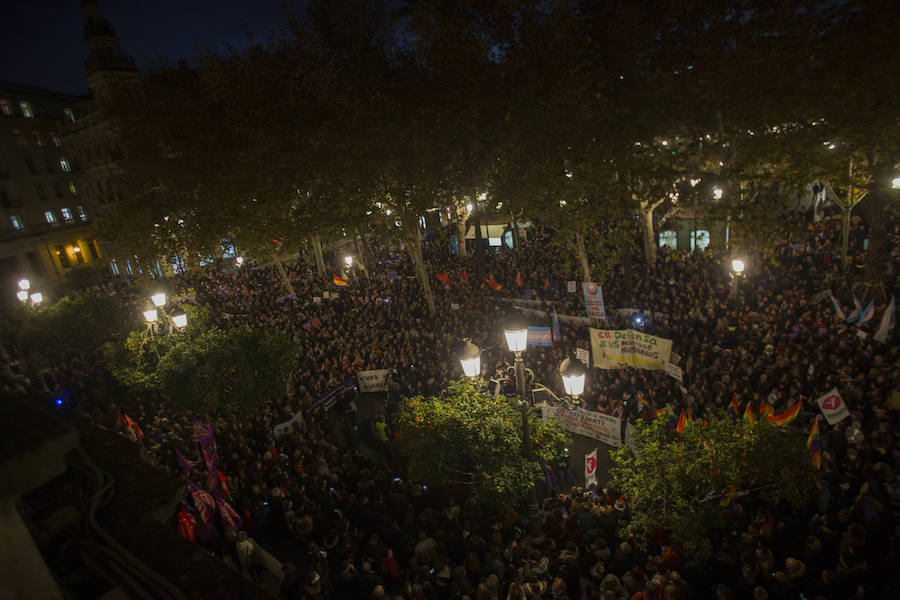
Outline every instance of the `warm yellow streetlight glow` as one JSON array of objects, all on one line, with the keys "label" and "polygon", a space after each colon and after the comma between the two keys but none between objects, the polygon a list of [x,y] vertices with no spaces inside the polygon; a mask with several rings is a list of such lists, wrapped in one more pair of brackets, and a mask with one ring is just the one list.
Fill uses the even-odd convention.
[{"label": "warm yellow streetlight glow", "polygon": [[344,259],[345,264],[349,266],[352,265],[353,261],[353,257],[351,256],[345,256]]},{"label": "warm yellow streetlight glow", "polygon": [[151,296],[151,300],[156,307],[161,307],[165,305],[166,301],[166,297],[165,293],[160,292]]},{"label": "warm yellow streetlight glow", "polygon": [[895,177],[892,181],[892,188],[895,189],[900,189],[900,177]]},{"label": "warm yellow streetlight glow", "polygon": [[77,253],[81,252],[81,248],[79,246],[75,246],[71,249],[73,253]]},{"label": "warm yellow streetlight glow", "polygon": [[719,188],[715,188],[713,191],[713,195],[715,199],[720,200],[723,196],[723,190]]},{"label": "warm yellow streetlight glow", "polygon": [[149,309],[143,312],[143,316],[148,323],[155,323],[158,317],[158,312],[154,307],[153,309]]},{"label": "warm yellow streetlight glow", "polygon": [[745,268],[745,265],[743,261],[739,259],[734,259],[732,262],[732,268],[735,273],[739,274],[743,272]]},{"label": "warm yellow streetlight glow", "polygon": [[26,291],[30,289],[30,281],[26,278],[22,278],[24,279],[19,280],[18,285],[19,288]]},{"label": "warm yellow streetlight glow", "polygon": [[466,206],[466,208],[467,212],[471,212],[473,209],[473,205],[470,203],[469,202]]}]

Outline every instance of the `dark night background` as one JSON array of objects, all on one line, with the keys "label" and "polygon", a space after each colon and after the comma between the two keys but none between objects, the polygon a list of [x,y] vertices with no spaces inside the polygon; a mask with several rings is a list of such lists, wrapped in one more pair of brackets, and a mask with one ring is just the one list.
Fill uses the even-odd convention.
[{"label": "dark night background", "polygon": [[[195,45],[224,47],[230,44],[240,47],[247,44],[246,27],[258,38],[264,38],[266,33],[284,23],[283,4],[298,11],[305,4],[304,0],[243,0],[239,1],[193,0],[99,0],[105,15],[118,34],[123,50],[135,59],[139,68],[145,68],[148,62],[159,55],[171,60],[190,59],[196,55]],[[87,55],[87,47],[82,37],[81,0],[4,0],[0,9],[0,80],[67,93],[87,94],[87,85],[84,79],[83,62]]]}]

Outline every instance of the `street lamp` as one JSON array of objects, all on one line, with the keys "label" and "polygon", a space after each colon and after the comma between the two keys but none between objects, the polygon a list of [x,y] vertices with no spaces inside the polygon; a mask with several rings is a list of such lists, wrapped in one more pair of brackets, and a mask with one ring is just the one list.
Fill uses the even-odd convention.
[{"label": "street lamp", "polygon": [[561,363],[559,370],[563,383],[566,394],[575,397],[580,396],[584,390],[585,380],[587,369],[581,361],[570,356]]},{"label": "street lamp", "polygon": [[154,305],[158,308],[163,307],[166,303],[166,294],[162,292],[158,292],[160,293],[153,294],[150,298]]},{"label": "street lamp", "polygon": [[41,303],[43,299],[43,295],[39,292],[35,292],[31,294],[30,298],[32,303],[37,304]]},{"label": "street lamp", "polygon": [[24,290],[19,290],[17,293],[17,298],[22,302],[27,302],[29,297],[29,295],[28,291],[23,289]]},{"label": "street lamp", "polygon": [[745,269],[745,263],[740,259],[733,259],[731,265],[733,273],[731,289],[730,291],[732,299],[736,299],[738,295],[739,280]]},{"label": "street lamp", "polygon": [[243,264],[244,260],[243,257],[239,256],[238,255],[235,259],[235,263],[239,266]]},{"label": "street lamp", "polygon": [[464,372],[467,377],[477,377],[481,371],[481,352],[480,348],[467,339],[459,354],[459,358]]},{"label": "street lamp", "polygon": [[187,324],[187,314],[183,310],[179,310],[179,311],[172,315],[171,319],[174,325],[179,329],[183,329]]},{"label": "street lamp", "polygon": [[900,176],[896,177],[892,180],[892,188],[895,189],[900,189]]},{"label": "street lamp", "polygon": [[18,281],[18,287],[22,290],[27,292],[30,288],[30,281],[26,278],[24,278]]},{"label": "street lamp", "polygon": [[736,274],[740,274],[744,272],[745,266],[744,262],[739,259],[733,259],[731,265],[732,265],[732,269]]},{"label": "street lamp", "polygon": [[344,262],[347,266],[351,266],[353,262],[353,257],[348,255],[344,257]]},{"label": "street lamp", "polygon": [[148,324],[152,324],[156,322],[158,318],[158,311],[154,308],[150,308],[150,309],[143,311],[143,315]]},{"label": "street lamp", "polygon": [[720,188],[714,188],[713,193],[713,195],[716,200],[720,200],[723,196],[723,190]]}]

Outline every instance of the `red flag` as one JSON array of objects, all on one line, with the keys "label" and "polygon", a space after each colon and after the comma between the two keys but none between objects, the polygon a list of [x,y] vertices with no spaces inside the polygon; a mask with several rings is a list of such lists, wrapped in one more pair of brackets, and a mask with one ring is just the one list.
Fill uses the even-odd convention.
[{"label": "red flag", "polygon": [[125,420],[121,411],[120,411],[118,412],[117,413],[116,424],[121,426],[123,427],[127,427],[127,423]]},{"label": "red flag", "polygon": [[687,418],[684,410],[682,410],[678,421],[675,430],[680,433],[684,431],[685,426],[687,422]]},{"label": "red flag", "polygon": [[446,272],[439,273],[435,273],[435,277],[440,281],[449,284],[450,282],[449,272],[444,271]]},{"label": "red flag", "polygon": [[127,416],[125,413],[124,417],[126,421],[127,425],[136,439],[143,439],[144,435],[138,424]]},{"label": "red flag", "polygon": [[492,272],[489,276],[484,278],[484,282],[494,290],[499,292],[502,288],[502,285],[497,282],[494,278]]},{"label": "red flag", "polygon": [[549,279],[549,277],[545,277],[544,288],[546,290],[548,290],[550,286]]},{"label": "red flag", "polygon": [[466,285],[467,284],[469,283],[469,279],[466,270],[463,270],[463,271],[460,276],[461,279],[465,281]]},{"label": "red flag", "polygon": [[227,485],[227,477],[219,471],[217,471],[217,476],[220,482],[222,490],[222,493],[226,495],[230,495],[230,491]]},{"label": "red flag", "polygon": [[519,287],[523,287],[524,283],[521,274],[519,270],[517,270],[516,280],[515,278],[516,283]]},{"label": "red flag", "polygon": [[191,541],[195,540],[196,519],[192,514],[188,512],[186,508],[182,508],[178,515],[179,526],[179,530],[182,536]]}]

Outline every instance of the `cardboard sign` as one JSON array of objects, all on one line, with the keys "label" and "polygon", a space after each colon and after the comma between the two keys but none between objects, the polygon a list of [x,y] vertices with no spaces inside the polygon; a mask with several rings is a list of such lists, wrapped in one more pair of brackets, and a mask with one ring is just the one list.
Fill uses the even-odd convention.
[{"label": "cardboard sign", "polygon": [[831,425],[839,422],[850,415],[849,410],[836,388],[835,388],[817,399],[816,401],[827,421]]}]

